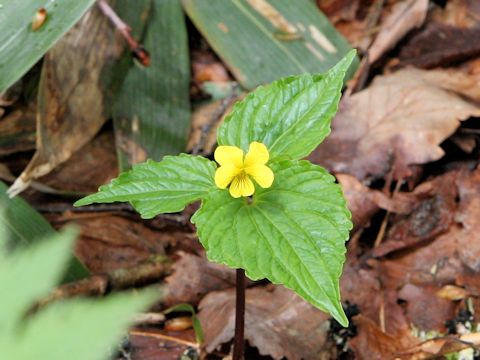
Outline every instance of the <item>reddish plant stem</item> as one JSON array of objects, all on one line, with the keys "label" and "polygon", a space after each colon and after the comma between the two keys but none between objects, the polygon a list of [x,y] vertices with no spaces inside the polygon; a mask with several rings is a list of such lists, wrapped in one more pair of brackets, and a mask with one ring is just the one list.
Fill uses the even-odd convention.
[{"label": "reddish plant stem", "polygon": [[245,273],[243,269],[236,269],[236,306],[235,329],[234,342],[233,355],[232,360],[244,360],[244,336],[245,314],[245,296],[246,280]]},{"label": "reddish plant stem", "polygon": [[97,4],[100,9],[103,13],[112,23],[117,29],[126,41],[127,42],[134,57],[144,66],[150,66],[150,56],[147,50],[143,48],[143,46],[136,41],[131,34],[131,30],[130,26],[123,21],[116,13],[108,3],[104,0],[98,0]]}]

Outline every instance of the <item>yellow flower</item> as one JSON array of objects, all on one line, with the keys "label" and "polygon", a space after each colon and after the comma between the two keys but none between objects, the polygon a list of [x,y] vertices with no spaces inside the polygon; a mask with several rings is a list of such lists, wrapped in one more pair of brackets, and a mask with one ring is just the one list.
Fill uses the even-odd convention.
[{"label": "yellow flower", "polygon": [[254,185],[250,177],[254,179],[256,183],[263,188],[267,188],[271,186],[274,179],[274,175],[271,169],[265,165],[269,159],[269,152],[264,144],[257,142],[251,142],[248,153],[244,156],[244,151],[236,146],[218,146],[214,154],[215,159],[220,165],[215,174],[215,183],[221,189],[225,189],[230,185],[229,189],[231,196],[235,198],[251,196],[255,190]]}]

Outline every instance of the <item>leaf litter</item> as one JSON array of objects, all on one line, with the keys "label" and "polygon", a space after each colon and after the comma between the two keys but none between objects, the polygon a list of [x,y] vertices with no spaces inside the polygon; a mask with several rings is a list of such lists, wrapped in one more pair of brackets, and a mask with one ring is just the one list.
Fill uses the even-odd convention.
[{"label": "leaf litter", "polygon": [[[325,314],[315,309],[286,289],[263,281],[249,283],[247,291],[246,334],[249,358],[326,359],[346,358],[367,359],[413,359],[436,358],[479,345],[480,297],[480,170],[478,166],[480,135],[480,67],[478,46],[479,6],[472,0],[431,1],[338,1],[318,0],[318,4],[337,28],[351,41],[370,55],[364,83],[358,92],[345,93],[332,126],[332,135],[311,155],[311,159],[333,171],[347,198],[355,226],[352,233],[341,285],[342,300],[350,315],[350,328],[342,329]],[[76,246],[76,254],[95,276],[112,275],[116,271],[140,269],[155,257],[167,258],[170,265],[149,279],[161,282],[165,297],[152,310],[160,312],[170,306],[185,303],[195,305],[205,334],[205,342],[197,345],[192,328],[173,331],[161,325],[145,325],[131,330],[129,340],[120,352],[134,359],[194,357],[200,350],[214,360],[227,356],[233,335],[235,272],[226,267],[208,262],[188,221],[193,209],[147,221],[140,220],[128,206],[95,206],[80,213],[70,207],[73,192],[90,192],[117,173],[112,131],[108,124],[93,141],[87,140],[103,125],[103,116],[95,116],[92,132],[84,135],[82,140],[61,144],[61,162],[47,157],[49,175],[28,177],[60,191],[57,195],[40,193],[34,189],[27,190],[24,196],[56,226],[69,222],[76,222],[83,232]],[[196,117],[192,127],[189,150],[209,155],[214,149],[214,133],[237,94],[217,97],[205,92],[205,84],[212,83],[216,90],[235,81],[220,60],[208,51],[192,56],[193,80],[191,98],[203,101],[194,113]],[[0,119],[1,138],[19,139],[0,149],[1,163],[10,165],[15,176],[33,148],[32,112],[39,111],[17,99],[1,104],[3,113]],[[74,127],[70,127],[66,133],[74,138]],[[59,143],[45,139],[47,147]],[[142,273],[143,281],[154,273]],[[102,282],[104,292],[109,287]]]}]

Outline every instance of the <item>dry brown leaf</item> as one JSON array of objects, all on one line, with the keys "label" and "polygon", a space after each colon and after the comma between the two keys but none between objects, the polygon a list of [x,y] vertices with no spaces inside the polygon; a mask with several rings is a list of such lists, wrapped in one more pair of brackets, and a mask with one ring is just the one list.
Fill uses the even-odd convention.
[{"label": "dry brown leaf", "polygon": [[455,212],[457,207],[456,200],[458,193],[456,182],[459,171],[451,171],[419,185],[412,194],[411,198],[417,197],[416,202],[411,211],[408,215],[398,216],[392,220],[393,224],[388,231],[385,239],[381,244],[373,250],[373,255],[379,257],[394,251],[406,249],[431,240],[443,233],[447,232],[454,221]]},{"label": "dry brown leaf", "polygon": [[204,296],[211,291],[220,290],[233,287],[235,286],[235,271],[223,265],[214,263],[208,261],[205,256],[198,256],[181,251],[177,254],[181,257],[173,264],[173,274],[166,278],[167,285],[163,301],[167,307],[180,303],[188,303],[196,305],[200,300]]},{"label": "dry brown leaf", "polygon": [[400,66],[410,64],[423,68],[432,68],[438,66],[445,66],[460,62],[480,54],[480,44],[476,41],[480,35],[480,28],[461,28],[443,24],[433,23],[429,23],[422,31],[412,37],[400,50],[399,54]]},{"label": "dry brown leaf", "polygon": [[410,324],[414,324],[418,328],[426,331],[431,330],[435,330],[441,333],[446,333],[445,320],[454,318],[456,313],[456,303],[444,298],[439,297],[437,294],[439,288],[432,285],[417,286],[409,283],[402,287],[398,293],[398,298],[407,302],[406,305],[406,315]]},{"label": "dry brown leaf", "polygon": [[77,152],[73,154],[71,158],[56,168],[50,173],[39,180],[46,185],[59,190],[75,192],[92,193],[97,191],[99,186],[108,182],[118,175],[118,168],[113,135],[110,133],[103,133],[87,144]]},{"label": "dry brown leaf", "polygon": [[95,216],[79,218],[73,222],[81,228],[81,236],[77,242],[75,252],[78,257],[92,273],[105,273],[117,269],[131,267],[136,265],[154,255],[162,255],[165,253],[164,248],[176,234],[172,234],[154,231],[139,222],[121,217],[107,214],[99,217],[98,212]]},{"label": "dry brown leaf", "polygon": [[406,0],[395,3],[389,14],[381,24],[379,32],[368,51],[368,58],[370,63],[374,63],[384,55],[387,51],[391,49],[408,33],[412,30],[421,26],[424,22],[427,14],[429,2],[428,0]]},{"label": "dry brown leaf", "polygon": [[106,119],[103,88],[102,84],[105,79],[104,66],[121,55],[122,49],[120,39],[114,35],[114,31],[108,19],[94,6],[45,56],[39,88],[39,100],[37,122],[37,150],[29,164],[9,190],[10,196],[14,196],[25,189],[31,181],[48,173],[59,164],[69,159],[71,155],[91,140],[104,123]]},{"label": "dry brown leaf", "polygon": [[7,155],[22,151],[34,150],[35,146],[35,111],[34,107],[26,107],[13,111],[1,119],[1,113],[0,116],[0,156]]},{"label": "dry brown leaf", "polygon": [[360,180],[381,178],[394,168],[395,179],[406,178],[413,173],[408,166],[414,164],[422,164],[436,160],[445,155],[439,144],[455,132],[461,121],[473,116],[480,116],[480,108],[463,99],[460,95],[476,96],[480,86],[479,82],[472,84],[468,76],[459,71],[427,71],[408,68],[389,75],[377,77],[369,88],[343,99],[332,125],[332,133],[310,156],[311,160],[326,166],[334,172],[352,174]]},{"label": "dry brown leaf", "polygon": [[413,205],[415,200],[411,197],[402,195],[390,198],[383,193],[377,190],[373,190],[364,185],[353,176],[346,174],[336,174],[336,177],[342,188],[344,195],[347,200],[348,207],[352,214],[352,221],[356,227],[366,226],[372,216],[380,209],[387,210],[396,213],[408,213]]},{"label": "dry brown leaf", "polygon": [[353,320],[357,328],[358,335],[348,342],[355,354],[355,359],[362,360],[391,360],[396,359],[395,354],[402,349],[410,347],[416,344],[418,341],[407,333],[405,333],[401,336],[394,336],[384,332],[370,319],[361,315],[357,315]]},{"label": "dry brown leaf", "polygon": [[[251,345],[257,347],[261,355],[269,355],[276,359],[287,358],[291,360],[303,359],[307,360],[322,359],[322,353],[330,351],[330,346],[327,342],[327,334],[329,327],[329,315],[316,309],[291,291],[281,286],[270,287],[270,292],[267,288],[257,287],[246,290],[245,337]],[[233,338],[234,332],[235,304],[235,292],[230,290],[212,292],[203,299],[199,306],[199,316],[205,335],[205,348],[209,353],[221,344],[228,342]]]},{"label": "dry brown leaf", "polygon": [[459,209],[456,215],[456,221],[460,223],[462,227],[456,238],[458,245],[458,251],[461,261],[470,269],[475,272],[480,272],[480,242],[478,236],[480,232],[480,167],[473,172],[463,171],[460,175],[457,182],[460,196],[460,204]]}]

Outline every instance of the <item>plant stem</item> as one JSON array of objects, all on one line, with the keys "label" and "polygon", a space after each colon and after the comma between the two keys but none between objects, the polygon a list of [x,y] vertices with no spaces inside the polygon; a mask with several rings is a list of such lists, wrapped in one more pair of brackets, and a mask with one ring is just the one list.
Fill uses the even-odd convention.
[{"label": "plant stem", "polygon": [[245,273],[243,269],[236,269],[236,306],[235,329],[233,355],[232,360],[244,360],[244,334],[245,312],[245,294],[246,280]]}]

